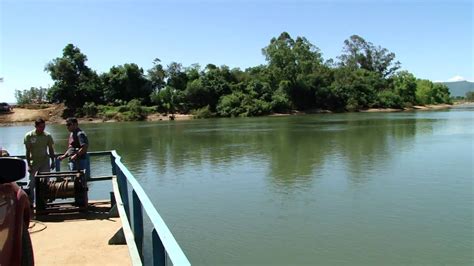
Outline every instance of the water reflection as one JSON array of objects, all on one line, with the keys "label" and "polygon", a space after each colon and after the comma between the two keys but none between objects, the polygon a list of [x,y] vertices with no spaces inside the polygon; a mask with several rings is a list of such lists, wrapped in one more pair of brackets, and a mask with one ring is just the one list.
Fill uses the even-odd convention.
[{"label": "water reflection", "polygon": [[[80,125],[89,135],[91,150],[118,150],[126,164],[139,173],[146,173],[150,175],[161,176],[169,171],[178,172],[194,167],[198,168],[207,165],[215,169],[225,169],[239,162],[245,167],[243,161],[258,162],[263,167],[268,167],[267,174],[275,185],[290,187],[295,184],[299,186],[315,178],[332,174],[325,169],[337,164],[351,182],[357,183],[370,181],[373,172],[384,168],[385,162],[390,161],[394,150],[402,151],[410,148],[416,135],[432,134],[434,127],[443,127],[445,122],[439,117],[432,117],[428,114],[410,113],[386,114],[356,114],[316,115],[243,119],[221,119],[196,121],[145,123],[115,123]],[[1,138],[0,145],[12,149],[15,154],[23,154],[22,136],[30,127],[16,127],[14,128],[1,128]],[[56,150],[60,152],[64,150],[66,143],[67,131],[61,126],[48,125],[48,129],[56,139]]]},{"label": "water reflection", "polygon": [[121,123],[97,126],[88,129],[91,139],[91,146],[101,150],[116,149],[122,154],[128,166],[139,171],[144,171],[143,164],[152,168],[156,176],[164,174],[170,170],[178,172],[190,167],[201,167],[208,164],[215,169],[223,169],[244,160],[259,162],[263,166],[268,167],[268,174],[276,185],[290,186],[295,183],[308,182],[315,177],[320,176],[328,165],[343,164],[348,178],[353,182],[367,182],[370,172],[384,167],[384,162],[390,159],[394,149],[402,149],[406,146],[410,146],[417,132],[425,134],[432,131],[433,120],[416,119],[412,117],[397,118],[363,114],[343,114],[341,115],[328,115],[243,119],[224,119],[197,121],[154,123]]}]

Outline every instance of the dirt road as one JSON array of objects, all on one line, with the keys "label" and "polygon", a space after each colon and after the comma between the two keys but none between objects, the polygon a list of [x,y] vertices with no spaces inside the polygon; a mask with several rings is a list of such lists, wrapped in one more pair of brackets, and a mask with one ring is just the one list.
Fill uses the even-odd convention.
[{"label": "dirt road", "polygon": [[0,114],[0,124],[6,125],[15,124],[33,124],[34,119],[41,118],[52,123],[59,123],[63,120],[61,116],[64,110],[64,105],[52,105],[43,109],[34,109],[18,108],[14,108],[12,112],[8,113],[4,113]]},{"label": "dirt road", "polygon": [[[42,109],[13,108],[13,112],[7,113],[0,113],[0,126],[19,125],[29,124],[33,125],[33,121],[39,117],[44,119],[47,123],[56,124],[64,124],[65,120],[62,117],[65,108],[63,104],[51,104],[48,108]],[[172,118],[170,115],[166,115],[157,113],[154,113],[147,116],[147,121],[158,121],[181,120],[188,120],[193,118],[193,116],[188,114],[175,114]],[[102,118],[79,118],[79,123],[92,123],[113,122],[117,121],[113,119],[105,120]]]}]

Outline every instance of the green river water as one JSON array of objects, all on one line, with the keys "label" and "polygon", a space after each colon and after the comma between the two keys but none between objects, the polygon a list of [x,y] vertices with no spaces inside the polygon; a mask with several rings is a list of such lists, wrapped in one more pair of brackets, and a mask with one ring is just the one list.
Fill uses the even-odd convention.
[{"label": "green river water", "polygon": [[[117,149],[125,164],[143,186],[190,261],[194,265],[441,265],[469,265],[474,263],[474,169],[474,104],[446,110],[390,113],[360,113],[324,114],[293,116],[175,121],[86,124],[80,125],[88,134],[92,151]],[[0,145],[14,154],[24,154],[23,136],[32,126],[0,127]],[[53,134],[57,151],[64,151],[67,135],[64,125],[47,125],[46,130]]]}]

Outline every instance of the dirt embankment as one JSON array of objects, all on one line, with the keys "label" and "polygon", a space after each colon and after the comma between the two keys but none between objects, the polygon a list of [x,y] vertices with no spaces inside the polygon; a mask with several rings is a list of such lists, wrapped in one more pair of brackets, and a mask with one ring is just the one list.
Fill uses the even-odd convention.
[{"label": "dirt embankment", "polygon": [[389,108],[371,108],[366,110],[362,110],[359,112],[395,112],[406,111],[421,110],[419,111],[428,110],[432,110],[447,109],[453,107],[453,105],[447,104],[438,104],[436,105],[414,106],[410,108],[399,109]]},{"label": "dirt embankment", "polygon": [[[34,120],[39,117],[45,119],[48,123],[57,124],[64,124],[65,120],[61,117],[66,107],[62,104],[52,104],[42,109],[14,108],[12,112],[8,113],[0,113],[0,126],[28,124],[32,124]],[[364,110],[360,110],[360,112],[394,112],[416,110],[431,110],[451,108],[454,105],[442,104],[438,105],[414,106],[411,108],[401,109],[379,108],[381,109],[375,108]],[[156,113],[148,115],[147,121],[185,120],[193,119],[192,115],[179,114],[171,115],[167,115]],[[101,118],[80,118],[79,123],[93,123],[112,122],[116,122],[116,120],[105,120]],[[316,110],[318,111],[306,112],[296,112],[293,114],[320,113],[331,113],[330,111],[324,110]],[[289,114],[272,114],[275,115],[291,115]]]},{"label": "dirt embankment", "polygon": [[31,123],[38,118],[42,118],[47,121],[51,123],[60,123],[64,120],[61,116],[65,108],[63,104],[58,105],[49,105],[48,107],[40,109],[13,108],[12,112],[8,113],[4,113],[0,114],[0,124],[6,125],[17,124],[27,124]]},{"label": "dirt embankment", "polygon": [[[33,124],[33,121],[39,118],[43,118],[47,123],[56,124],[64,124],[65,120],[62,116],[65,109],[64,104],[51,104],[46,107],[41,109],[19,108],[13,108],[13,111],[9,113],[0,113],[0,126],[16,125]],[[174,116],[155,113],[148,115],[147,121],[155,121],[178,120],[185,120],[192,119],[192,115],[175,114]],[[93,123],[112,122],[116,122],[116,120],[105,120],[101,118],[79,118],[79,123]]]}]

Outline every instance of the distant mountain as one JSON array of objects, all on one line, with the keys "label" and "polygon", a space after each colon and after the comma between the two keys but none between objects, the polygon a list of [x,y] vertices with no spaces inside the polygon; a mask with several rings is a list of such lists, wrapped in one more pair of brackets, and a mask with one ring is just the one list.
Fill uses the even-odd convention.
[{"label": "distant mountain", "polygon": [[449,88],[451,96],[452,97],[460,96],[465,97],[466,93],[470,91],[474,91],[474,82],[464,81],[456,81],[452,82],[439,82],[445,85]]}]

